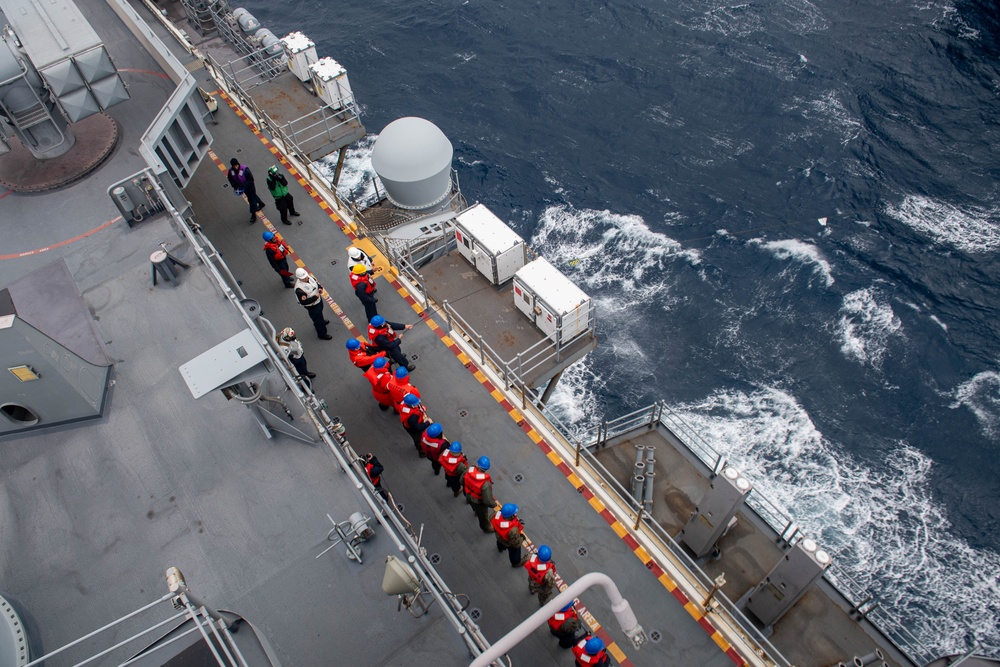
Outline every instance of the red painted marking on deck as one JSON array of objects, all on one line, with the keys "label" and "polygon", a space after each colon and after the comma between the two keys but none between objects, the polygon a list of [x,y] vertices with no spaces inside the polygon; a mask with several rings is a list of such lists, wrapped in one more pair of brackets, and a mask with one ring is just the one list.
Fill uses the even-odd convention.
[{"label": "red painted marking on deck", "polygon": [[115,223],[122,220],[122,216],[118,216],[99,226],[70,239],[64,240],[48,246],[31,250],[10,254],[0,255],[0,260],[14,259],[37,255],[55,249],[69,245],[75,242],[79,241],[105,229]]}]

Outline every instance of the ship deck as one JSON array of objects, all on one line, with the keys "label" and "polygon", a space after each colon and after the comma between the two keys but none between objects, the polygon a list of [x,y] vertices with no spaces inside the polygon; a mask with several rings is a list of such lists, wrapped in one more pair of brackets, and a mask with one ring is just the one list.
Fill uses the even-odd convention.
[{"label": "ship deck", "polygon": [[[363,665],[463,664],[468,650],[436,608],[419,620],[397,611],[396,600],[380,592],[384,558],[396,549],[376,525],[376,538],[364,544],[364,564],[348,561],[339,547],[317,560],[329,528],[327,513],[339,520],[366,506],[326,449],[282,437],[266,440],[245,409],[216,392],[193,400],[176,368],[245,326],[199,264],[181,272],[178,284],[151,285],[149,255],[163,241],[184,262],[194,258],[169,219],[162,216],[130,226],[118,219],[105,186],[144,167],[130,148],[170,92],[166,77],[101,3],[84,2],[85,9],[132,85],[133,100],[109,111],[123,128],[123,144],[110,161],[72,188],[30,197],[11,194],[0,199],[0,218],[27,224],[5,224],[5,254],[0,261],[0,285],[60,258],[66,261],[115,358],[114,383],[103,419],[5,438],[0,468],[2,588],[25,618],[35,653],[54,649],[164,594],[163,570],[177,565],[206,603],[241,614],[264,634],[283,665],[307,665],[344,656]],[[511,570],[490,536],[480,533],[472,514],[417,457],[394,416],[379,412],[360,373],[349,364],[342,343],[352,334],[350,318],[331,318],[335,341],[317,341],[305,313],[266,263],[259,238],[267,223],[247,224],[247,205],[228,190],[222,169],[205,159],[186,191],[195,215],[247,292],[278,327],[294,326],[300,333],[319,394],[344,421],[355,450],[377,452],[386,467],[385,482],[437,560],[439,572],[455,593],[467,595],[485,636],[495,640],[536,609],[522,570]],[[734,664],[603,518],[428,324],[418,324],[403,344],[420,366],[414,375],[432,415],[472,456],[491,455],[498,499],[519,503],[530,539],[551,544],[560,573],[568,582],[591,570],[611,574],[648,630],[658,630],[661,640],[635,652],[614,626],[608,600],[595,591],[580,598],[624,652],[626,665]],[[294,180],[290,187],[301,215],[295,226],[278,229],[350,317],[362,318],[341,263],[349,242],[332,217]],[[277,158],[230,108],[221,104],[212,130],[214,154],[224,162],[236,155],[261,177]],[[563,664],[571,659],[542,628],[509,654],[516,664]],[[381,310],[389,319],[422,322],[408,302],[380,278]],[[201,81],[208,81],[192,57],[178,53]],[[136,620],[111,633],[116,642],[141,623]],[[72,664],[68,655],[46,664]]]},{"label": "ship deck", "polygon": [[[19,605],[36,651],[53,649],[163,594],[163,570],[177,565],[206,603],[239,613],[261,631],[283,665],[337,664],[344,659],[360,665],[465,664],[468,650],[436,607],[415,620],[380,590],[384,562],[395,546],[376,525],[376,537],[363,545],[364,564],[348,561],[340,547],[316,559],[327,545],[328,513],[339,521],[367,506],[327,449],[281,436],[266,440],[246,409],[215,392],[194,400],[176,368],[245,326],[200,265],[182,272],[178,284],[151,285],[148,255],[164,240],[184,262],[194,257],[169,219],[162,216],[130,227],[120,220],[104,188],[144,166],[131,148],[170,91],[165,76],[99,1],[80,2],[131,81],[133,100],[110,110],[123,129],[123,145],[109,162],[74,187],[44,195],[0,197],[7,255],[0,256],[0,286],[56,259],[65,259],[116,360],[110,404],[103,419],[4,439],[0,476],[0,589]],[[303,343],[317,393],[343,421],[355,451],[376,453],[386,468],[384,482],[411,523],[422,530],[422,543],[453,592],[466,596],[484,635],[495,641],[538,607],[527,591],[525,572],[511,569],[490,535],[481,534],[470,510],[416,454],[395,416],[378,411],[367,383],[348,361],[343,345],[364,318],[345,271],[348,236],[308,184],[288,179],[300,216],[291,227],[282,226],[261,180],[280,158],[221,97],[210,158],[202,162],[185,193],[200,224],[246,292],[276,327],[293,326]],[[607,598],[593,590],[580,598],[617,646],[619,664],[729,666],[744,661],[714,630],[711,619],[691,612],[645,553],[573,473],[573,465],[532,437],[524,420],[482,373],[442,332],[449,325],[442,315],[424,313],[384,275],[378,278],[380,312],[390,320],[416,323],[402,347],[419,365],[412,378],[448,439],[462,441],[471,458],[490,455],[497,500],[519,504],[531,541],[551,545],[560,575],[569,582],[593,570],[612,576],[653,641],[636,651],[616,628]],[[338,307],[328,311],[332,341],[317,340],[306,314],[265,261],[260,234],[269,228],[281,234],[301,264],[315,273]],[[228,188],[223,165],[236,156],[256,173],[267,219],[248,225],[248,206]],[[515,665],[571,664],[572,660],[543,627],[509,653]],[[530,340],[529,323],[510,306],[502,326],[485,328],[505,350],[505,333]],[[207,90],[215,87],[195,57],[174,50]],[[684,516],[683,501],[658,503],[664,520]],[[663,482],[696,490],[696,477],[681,483],[670,475]],[[145,5],[135,4],[147,21],[157,24]],[[131,623],[114,636],[119,640],[136,626]],[[796,664],[820,664],[814,655]]]}]

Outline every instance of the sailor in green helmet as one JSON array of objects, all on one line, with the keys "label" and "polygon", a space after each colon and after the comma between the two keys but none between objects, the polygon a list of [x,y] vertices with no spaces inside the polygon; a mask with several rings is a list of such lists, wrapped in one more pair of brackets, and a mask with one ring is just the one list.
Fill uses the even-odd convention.
[{"label": "sailor in green helmet", "polygon": [[300,214],[295,209],[292,195],[289,193],[287,180],[285,176],[280,173],[277,166],[271,166],[268,171],[268,175],[266,184],[269,191],[275,200],[275,204],[280,214],[282,224],[290,225],[293,224],[288,220],[289,215],[298,217]]}]

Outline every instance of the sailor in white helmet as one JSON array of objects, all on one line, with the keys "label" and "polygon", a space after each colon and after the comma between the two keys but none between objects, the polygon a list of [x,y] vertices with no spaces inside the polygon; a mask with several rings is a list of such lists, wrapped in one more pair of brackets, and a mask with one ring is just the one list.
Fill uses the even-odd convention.
[{"label": "sailor in white helmet", "polygon": [[366,272],[373,272],[373,259],[357,246],[353,246],[348,249],[349,259],[348,271],[353,271],[353,267],[358,264],[362,264],[365,268]]},{"label": "sailor in white helmet", "polygon": [[324,305],[322,297],[323,288],[310,273],[300,266],[295,273],[296,279],[294,291],[299,303],[305,307],[311,318],[320,339],[331,340],[332,336],[327,333],[326,325],[330,322],[324,318]]},{"label": "sailor in white helmet", "polygon": [[297,339],[294,330],[289,327],[285,327],[277,336],[276,341],[280,349],[306,383],[311,387],[310,379],[315,378],[316,374],[308,371],[307,365],[302,344]]}]

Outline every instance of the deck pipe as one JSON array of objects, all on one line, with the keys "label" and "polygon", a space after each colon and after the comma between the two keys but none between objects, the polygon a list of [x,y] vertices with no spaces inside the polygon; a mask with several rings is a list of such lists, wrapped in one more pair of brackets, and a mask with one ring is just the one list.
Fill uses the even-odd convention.
[{"label": "deck pipe", "polygon": [[640,504],[642,503],[644,482],[645,478],[643,474],[635,474],[632,479],[632,495],[635,501]]},{"label": "deck pipe", "polygon": [[644,454],[646,447],[643,445],[635,445],[636,453],[636,458],[635,463],[636,467],[640,466],[644,458]]},{"label": "deck pipe", "polygon": [[866,655],[860,658],[860,666],[865,667],[877,661],[884,661],[884,656],[880,649],[876,648],[873,652]]},{"label": "deck pipe", "polygon": [[643,507],[648,514],[652,515],[653,497],[653,489],[655,473],[650,470],[645,475],[645,479],[643,499]]}]

